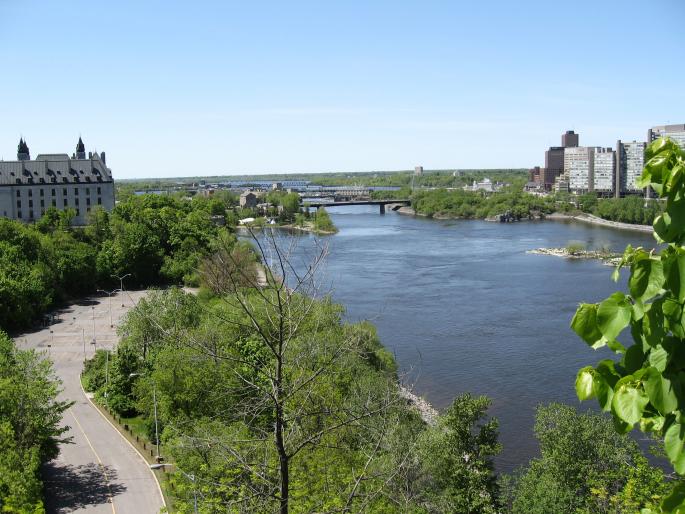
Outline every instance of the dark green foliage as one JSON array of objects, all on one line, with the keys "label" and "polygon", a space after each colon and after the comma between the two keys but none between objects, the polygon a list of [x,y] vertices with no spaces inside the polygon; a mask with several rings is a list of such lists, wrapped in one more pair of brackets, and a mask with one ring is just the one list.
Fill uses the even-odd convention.
[{"label": "dark green foliage", "polygon": [[510,190],[497,193],[489,193],[442,189],[436,190],[423,190],[414,192],[412,199],[412,205],[417,213],[429,216],[463,218],[468,219],[475,218],[482,219],[487,217],[509,213],[516,219],[525,219],[550,213],[554,211],[554,204],[551,198],[536,196],[510,188]]},{"label": "dark green foliage", "polygon": [[643,198],[634,196],[618,199],[614,198],[600,200],[592,209],[582,209],[587,212],[591,212],[602,218],[614,221],[627,223],[648,225],[653,223],[654,219],[663,212],[664,203],[655,199],[647,200]]},{"label": "dark green foliage", "polygon": [[63,412],[70,406],[69,402],[56,401],[59,390],[58,383],[53,374],[51,363],[35,352],[18,350],[11,339],[5,333],[0,331],[0,510],[4,512],[44,512],[42,501],[42,484],[40,480],[40,465],[58,455],[58,443],[62,440],[61,436],[68,429],[59,427]]},{"label": "dark green foliage", "polygon": [[636,442],[624,435],[617,434],[610,419],[600,414],[590,413],[579,413],[572,407],[559,404],[538,407],[534,432],[540,444],[540,457],[532,460],[528,466],[502,482],[508,493],[502,495],[501,502],[505,512],[528,514],[546,514],[552,512],[577,513],[610,513],[614,514],[638,512],[640,508],[653,506],[667,489],[662,471],[650,466],[640,452]]},{"label": "dark green foliage", "polygon": [[336,232],[337,230],[325,208],[321,207],[322,208],[317,209],[314,215],[314,226],[315,230],[325,232]]},{"label": "dark green foliage", "polygon": [[463,394],[455,399],[451,406],[441,415],[437,426],[425,432],[422,444],[422,459],[424,472],[428,477],[425,495],[437,512],[456,512],[494,514],[496,510],[497,487],[492,458],[500,452],[501,448],[498,442],[498,422],[493,419],[485,419],[490,400],[485,397],[473,397],[468,394]]},{"label": "dark green foliage", "polygon": [[113,357],[111,352],[102,349],[98,349],[93,357],[85,361],[82,375],[83,385],[86,391],[91,391],[104,390],[107,378],[107,368]]},{"label": "dark green foliage", "polygon": [[225,212],[226,204],[218,198],[198,198],[188,201],[168,196],[132,196],[128,201],[119,203],[110,214],[98,207],[90,213],[90,225],[84,228],[70,228],[68,214],[50,208],[34,226],[0,218],[0,328],[15,329],[38,323],[42,313],[59,302],[93,292],[98,288],[118,287],[119,283],[112,275],[130,275],[124,284],[132,288],[165,283],[198,285],[200,261],[210,253],[211,244],[220,236],[228,240],[226,229],[219,229],[211,220],[212,214]]}]

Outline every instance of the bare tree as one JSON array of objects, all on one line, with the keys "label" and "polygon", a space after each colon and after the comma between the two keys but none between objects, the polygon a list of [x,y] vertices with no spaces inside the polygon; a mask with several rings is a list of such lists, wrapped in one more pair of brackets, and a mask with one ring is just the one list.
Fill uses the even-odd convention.
[{"label": "bare tree", "polygon": [[386,448],[390,425],[385,418],[395,405],[403,402],[392,380],[385,376],[383,386],[352,383],[347,385],[342,400],[328,393],[340,370],[344,370],[346,359],[368,357],[363,332],[340,323],[341,311],[329,304],[328,316],[316,307],[330,300],[328,294],[322,294],[321,272],[328,250],[326,245],[318,244],[306,263],[296,263],[294,238],[287,238],[289,244],[284,244],[272,229],[258,233],[249,231],[258,261],[247,259],[243,252],[227,246],[220,249],[202,265],[203,279],[221,299],[225,308],[211,311],[218,325],[228,327],[241,337],[248,338],[257,346],[249,355],[220,346],[210,337],[189,334],[185,343],[215,360],[232,361],[233,390],[225,392],[240,398],[239,407],[231,416],[243,421],[248,431],[223,431],[218,435],[209,430],[190,433],[177,429],[184,446],[202,452],[219,452],[244,471],[242,487],[249,491],[239,500],[231,499],[230,503],[244,501],[244,509],[273,504],[281,514],[288,514],[293,490],[291,475],[293,461],[304,452],[315,451],[330,443],[334,434],[348,430],[363,433],[367,446],[365,464],[353,472],[348,484],[340,484],[348,499],[340,512],[350,512],[360,497],[364,506],[379,492],[370,493],[363,485],[373,479],[382,488],[392,481],[394,473],[380,478],[378,467],[371,464]]}]

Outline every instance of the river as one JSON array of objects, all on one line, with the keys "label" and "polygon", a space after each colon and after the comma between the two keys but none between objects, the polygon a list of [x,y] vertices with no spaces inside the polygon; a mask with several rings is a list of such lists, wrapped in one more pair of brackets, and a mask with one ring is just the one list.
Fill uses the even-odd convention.
[{"label": "river", "polygon": [[[617,285],[610,278],[612,269],[597,261],[575,260],[525,253],[537,247],[564,247],[571,241],[582,241],[589,248],[607,246],[621,252],[627,244],[654,247],[652,235],[573,222],[544,221],[503,224],[482,221],[436,220],[395,214],[378,215],[378,207],[357,206],[328,209],[340,233],[323,238],[329,245],[330,254],[326,263],[325,282],[332,286],[332,297],[346,307],[350,321],[369,319],[375,324],[383,344],[394,353],[406,383],[438,408],[444,408],[460,393],[486,394],[493,400],[489,413],[499,419],[503,451],[497,460],[498,470],[507,471],[527,462],[538,450],[532,431],[536,405],[556,401],[579,405],[573,388],[577,369],[611,355],[608,351],[593,351],[568,328],[578,303],[599,301],[618,289],[626,289],[626,271]],[[299,252],[306,254],[316,240],[311,234],[298,234]]]}]

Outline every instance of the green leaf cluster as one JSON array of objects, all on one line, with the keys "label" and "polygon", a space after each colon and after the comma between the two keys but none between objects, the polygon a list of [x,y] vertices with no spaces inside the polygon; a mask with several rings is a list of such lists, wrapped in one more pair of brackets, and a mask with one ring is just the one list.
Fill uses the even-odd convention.
[{"label": "green leaf cluster", "polygon": [[[628,246],[616,272],[625,267],[630,269],[629,294],[617,292],[598,304],[581,304],[571,323],[573,330],[592,348],[607,346],[620,357],[615,361],[608,359],[579,370],[576,380],[576,393],[581,400],[596,397],[601,408],[612,415],[616,429],[623,433],[630,431],[637,424],[641,430],[663,438],[666,454],[678,474],[685,475],[685,330],[685,169],[685,153],[675,142],[660,138],[648,147],[646,164],[639,182],[640,187],[650,187],[666,200],[664,212],[653,221],[654,232],[657,242],[667,245],[660,253]],[[629,328],[633,344],[627,348],[618,341],[619,335]],[[677,506],[670,499],[661,506],[667,512],[685,508],[685,503]]]}]

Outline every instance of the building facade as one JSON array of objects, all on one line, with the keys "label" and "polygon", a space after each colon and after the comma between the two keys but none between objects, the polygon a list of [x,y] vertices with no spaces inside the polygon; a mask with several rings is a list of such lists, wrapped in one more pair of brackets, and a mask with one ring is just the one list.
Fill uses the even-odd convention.
[{"label": "building facade", "polygon": [[111,170],[106,166],[105,153],[90,152],[86,157],[85,147],[80,137],[75,151],[70,158],[68,154],[42,154],[31,160],[28,145],[22,138],[19,143],[16,161],[0,161],[0,216],[27,222],[33,222],[40,218],[50,206],[59,210],[74,209],[76,215],[72,221],[73,225],[85,225],[88,221],[88,214],[92,208],[99,206],[109,211],[115,206],[114,186]]},{"label": "building facade", "polygon": [[592,172],[593,180],[593,186],[592,190],[600,195],[609,196],[614,193],[615,173],[615,162],[616,158],[615,153],[611,148],[595,148],[592,162],[593,166]]},{"label": "building facade", "polygon": [[648,144],[661,137],[669,137],[679,144],[681,148],[685,149],[685,124],[677,124],[675,125],[671,125],[655,126],[648,130],[647,137],[647,144]]},{"label": "building facade", "polygon": [[256,208],[258,203],[258,196],[254,192],[250,191],[244,191],[240,196],[239,204],[241,208]]},{"label": "building facade", "polygon": [[615,187],[614,192],[616,197],[628,194],[638,194],[644,191],[637,186],[637,180],[641,175],[644,167],[646,144],[645,142],[623,142],[618,139],[616,147],[616,158]]},{"label": "building facade", "polygon": [[545,164],[544,171],[541,175],[541,180],[545,186],[545,190],[551,190],[553,185],[558,177],[564,172],[564,146],[560,147],[550,147],[545,153]]},{"label": "building facade", "polygon": [[576,193],[584,193],[594,190],[594,183],[593,164],[595,151],[595,147],[573,147],[571,148],[566,148],[564,152],[564,172],[568,181],[570,191]]},{"label": "building facade", "polygon": [[573,130],[567,131],[562,136],[562,147],[566,148],[577,147],[579,146],[579,134],[576,134]]},{"label": "building facade", "polygon": [[545,190],[550,191],[554,189],[554,185],[559,177],[565,172],[565,166],[564,157],[566,149],[578,147],[579,141],[579,135],[573,131],[566,131],[561,137],[561,146],[550,147],[545,153],[545,167],[541,168],[540,181],[543,185]]}]

